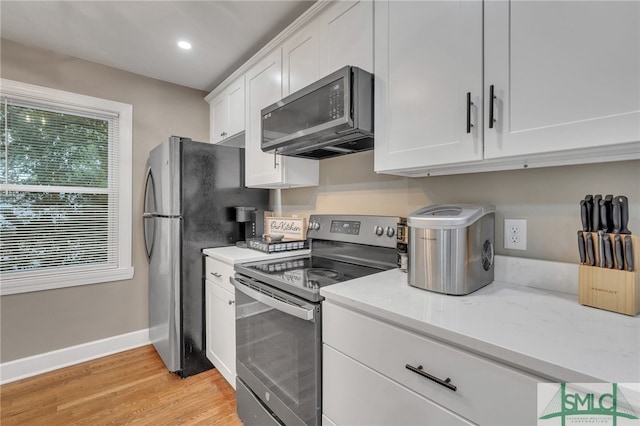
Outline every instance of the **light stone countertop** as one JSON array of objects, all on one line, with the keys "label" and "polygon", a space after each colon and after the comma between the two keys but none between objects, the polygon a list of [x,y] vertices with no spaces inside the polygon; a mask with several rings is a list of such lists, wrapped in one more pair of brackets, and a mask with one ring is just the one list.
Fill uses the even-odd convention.
[{"label": "light stone countertop", "polygon": [[443,295],[412,287],[407,284],[407,274],[396,269],[322,288],[321,293],[329,303],[336,303],[425,335],[519,368],[553,381],[580,383],[599,381],[622,383],[640,383],[640,316],[633,317],[579,305],[576,295],[496,281],[477,291],[465,296]]},{"label": "light stone countertop", "polygon": [[284,257],[289,257],[306,255],[310,253],[309,249],[271,253],[267,253],[252,249],[245,248],[241,248],[234,246],[229,246],[225,247],[209,248],[203,250],[204,254],[228,264],[233,265],[237,263],[241,263],[283,258]]}]

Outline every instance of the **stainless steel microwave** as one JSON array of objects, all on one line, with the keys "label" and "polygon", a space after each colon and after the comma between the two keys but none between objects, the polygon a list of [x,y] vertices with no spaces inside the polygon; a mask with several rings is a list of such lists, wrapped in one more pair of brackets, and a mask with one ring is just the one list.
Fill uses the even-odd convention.
[{"label": "stainless steel microwave", "polygon": [[315,159],[323,159],[373,149],[373,75],[357,67],[347,66],[263,109],[262,108],[261,147],[264,152],[275,152],[283,155]]}]

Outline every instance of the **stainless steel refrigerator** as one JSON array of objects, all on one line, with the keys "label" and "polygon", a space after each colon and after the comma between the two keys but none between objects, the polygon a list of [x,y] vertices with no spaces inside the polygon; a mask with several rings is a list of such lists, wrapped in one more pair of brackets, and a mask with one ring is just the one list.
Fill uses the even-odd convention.
[{"label": "stainless steel refrigerator", "polygon": [[240,237],[240,224],[235,221],[235,206],[250,206],[262,210],[268,208],[269,192],[263,189],[249,189],[244,187],[244,149],[203,143],[180,137],[171,137],[151,151],[147,164],[147,175],[145,185],[143,222],[145,248],[149,264],[149,338],[169,370],[185,377],[210,369],[212,365],[206,357],[203,264],[202,248],[233,245]]}]

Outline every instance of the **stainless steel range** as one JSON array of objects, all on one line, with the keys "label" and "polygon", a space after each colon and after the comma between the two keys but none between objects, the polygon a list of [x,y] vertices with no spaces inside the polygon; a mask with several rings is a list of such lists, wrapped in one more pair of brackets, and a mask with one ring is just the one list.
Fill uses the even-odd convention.
[{"label": "stainless steel range", "polygon": [[233,283],[236,289],[237,411],[245,426],[284,425],[321,425],[321,379],[322,375],[321,344],[321,300],[320,289],[325,286],[365,276],[398,266],[398,248],[406,248],[406,222],[404,218],[384,216],[311,215],[307,235],[310,240],[311,251],[310,255],[236,265]]}]

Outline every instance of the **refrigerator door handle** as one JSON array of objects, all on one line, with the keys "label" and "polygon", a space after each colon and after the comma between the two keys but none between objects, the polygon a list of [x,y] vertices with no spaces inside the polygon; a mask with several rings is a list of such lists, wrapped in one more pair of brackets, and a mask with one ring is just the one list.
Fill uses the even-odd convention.
[{"label": "refrigerator door handle", "polygon": [[[148,167],[147,174],[145,181],[144,198],[143,229],[143,235],[145,251],[148,260],[150,260],[155,239],[155,228],[154,217],[156,213],[147,211],[151,207],[154,211],[156,208],[156,199],[155,188],[152,171],[150,167]],[[148,236],[147,221],[151,221],[149,228],[151,235]]]}]

